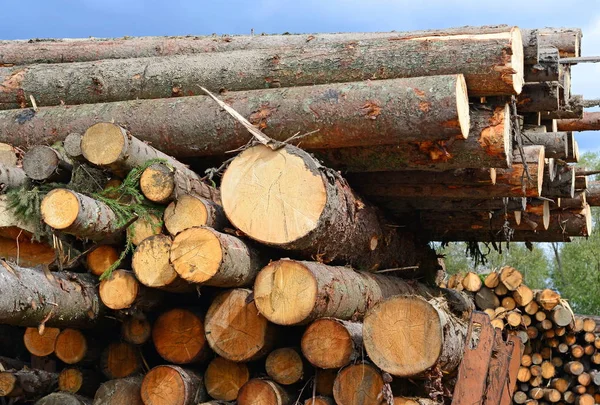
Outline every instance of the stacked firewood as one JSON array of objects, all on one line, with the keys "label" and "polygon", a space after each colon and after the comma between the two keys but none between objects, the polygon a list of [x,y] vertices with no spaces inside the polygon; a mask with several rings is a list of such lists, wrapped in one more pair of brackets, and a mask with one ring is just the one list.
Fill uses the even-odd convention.
[{"label": "stacked firewood", "polygon": [[483,276],[472,272],[453,275],[448,281],[447,286],[454,289],[468,292],[473,295],[476,308],[488,314],[494,327],[506,333],[519,336],[525,344],[525,349],[517,376],[518,382],[513,390],[513,403],[531,405],[555,403],[592,405],[600,401],[600,334],[596,333],[597,322],[591,317],[575,316],[567,302],[558,293],[549,289],[539,290],[532,290],[523,283],[523,275],[517,270],[509,266]]}]

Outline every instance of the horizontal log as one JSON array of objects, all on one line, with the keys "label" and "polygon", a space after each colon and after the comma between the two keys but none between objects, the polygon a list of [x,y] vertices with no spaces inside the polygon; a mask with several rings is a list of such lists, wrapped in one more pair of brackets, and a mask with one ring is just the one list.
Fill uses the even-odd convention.
[{"label": "horizontal log", "polygon": [[524,47],[524,57],[525,63],[530,64],[538,63],[539,50],[544,48],[551,47],[557,48],[561,57],[576,57],[580,56],[581,40],[582,34],[581,29],[575,28],[541,28],[539,29],[522,29],[522,35]]},{"label": "horizontal log", "polygon": [[574,166],[566,166],[559,167],[554,180],[550,180],[549,172],[548,174],[547,170],[544,174],[544,178],[541,196],[548,198],[573,198],[575,191],[576,172]]},{"label": "horizontal log", "polygon": [[8,370],[0,372],[0,397],[4,397],[26,399],[33,399],[40,396],[45,395],[53,391],[57,388],[58,380],[58,374],[41,370],[24,368],[20,370]]},{"label": "horizontal log", "polygon": [[418,210],[443,211],[489,211],[506,210],[510,212],[525,210],[527,205],[527,198],[510,198],[472,199],[458,199],[433,198],[425,197],[421,198],[407,197],[394,197],[390,198],[380,197],[370,197],[370,200],[379,204],[392,214],[401,216],[406,213]]},{"label": "horizontal log", "polygon": [[552,132],[540,133],[525,131],[523,134],[523,145],[543,145],[545,148],[545,157],[550,158],[563,159],[567,158],[568,148],[567,132]]},{"label": "horizontal log", "polygon": [[588,183],[588,187],[585,192],[585,197],[588,204],[593,207],[600,206],[600,181],[593,181]]},{"label": "horizontal log", "polygon": [[[523,82],[523,50],[520,30],[516,27],[509,27],[502,32],[491,34],[443,36],[416,36],[394,39],[376,39],[323,45],[317,48],[306,46],[291,48],[244,50],[169,57],[106,60],[68,64],[44,64],[0,68],[0,109],[26,107],[26,95],[35,94],[38,106],[59,105],[63,102],[68,105],[137,99],[164,98],[174,96],[203,94],[202,86],[215,93],[225,89],[230,91],[258,89],[268,87],[292,87],[337,82],[348,82],[374,78],[387,79],[464,73],[470,95],[503,95],[520,94]],[[67,88],[59,83],[71,83]]]},{"label": "horizontal log", "polygon": [[347,175],[346,178],[352,186],[356,188],[360,185],[370,184],[374,183],[389,184],[417,185],[428,184],[436,184],[454,186],[464,185],[465,186],[475,186],[494,185],[496,182],[496,169],[490,168],[484,169],[459,169],[442,172],[419,171],[415,170],[411,171],[396,171],[373,173],[352,173]]},{"label": "horizontal log", "polygon": [[[583,116],[585,105],[585,101],[581,95],[570,95],[565,99],[567,96],[565,91],[561,98],[561,105],[559,109],[554,111],[547,111],[541,112],[540,116],[543,120],[560,119],[573,119],[582,118]],[[559,94],[563,91],[559,89]],[[566,101],[562,101],[563,98]]]},{"label": "horizontal log", "polygon": [[559,232],[554,232],[522,231],[518,230],[511,233],[506,233],[503,231],[477,230],[465,231],[463,230],[457,231],[450,229],[435,231],[428,231],[427,236],[431,241],[450,242],[505,242],[509,241],[514,242],[571,242],[571,236]]},{"label": "horizontal log", "polygon": [[525,83],[557,81],[559,80],[560,72],[566,68],[563,65],[559,64],[559,51],[554,47],[549,47],[545,48],[539,48],[538,51],[537,63],[533,64],[525,65],[524,77]]},{"label": "horizontal log", "polygon": [[91,327],[102,315],[105,309],[98,296],[94,278],[84,274],[77,274],[64,272],[46,273],[37,269],[30,269],[12,265],[0,266],[0,323],[32,327],[37,327],[42,323],[51,327]]},{"label": "horizontal log", "polygon": [[560,109],[560,86],[558,82],[542,82],[540,83],[529,83],[524,86],[523,90],[517,99],[517,108],[519,113],[537,112],[546,111],[555,111]]},{"label": "horizontal log", "polygon": [[582,209],[569,209],[552,211],[549,224],[548,231],[550,233],[562,234],[570,237],[585,236],[590,236],[593,229],[593,223],[591,209],[589,204]]},{"label": "horizontal log", "polygon": [[595,131],[600,130],[600,112],[584,112],[583,118],[575,119],[562,119],[558,120],[558,131]]}]

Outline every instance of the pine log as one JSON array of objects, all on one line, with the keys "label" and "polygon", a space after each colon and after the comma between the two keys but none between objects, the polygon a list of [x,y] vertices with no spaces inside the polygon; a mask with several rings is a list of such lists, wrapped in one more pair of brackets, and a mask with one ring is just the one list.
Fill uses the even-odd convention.
[{"label": "pine log", "polygon": [[543,145],[545,148],[545,157],[549,158],[566,159],[568,150],[567,143],[567,132],[534,133],[526,131],[523,135],[523,145]]},{"label": "pine log", "polygon": [[194,371],[182,368],[172,365],[162,365],[154,368],[147,373],[143,380],[141,387],[141,396],[144,404],[161,405],[195,405],[208,399],[203,382],[202,377]]},{"label": "pine log", "polygon": [[590,236],[593,230],[593,222],[591,209],[588,205],[582,209],[554,211],[550,217],[548,231],[570,236]]},{"label": "pine log", "polygon": [[254,378],[249,381],[241,387],[237,400],[237,405],[267,404],[272,405],[288,405],[292,403],[292,397],[280,385],[270,380]]},{"label": "pine log", "polygon": [[132,311],[150,311],[160,306],[163,298],[163,293],[159,290],[147,288],[136,279],[132,272],[125,270],[114,270],[111,275],[100,282],[99,290],[99,294],[102,301],[108,308],[115,310],[122,310],[129,309]]},{"label": "pine log", "polygon": [[100,276],[106,272],[119,258],[119,253],[115,247],[110,245],[100,245],[95,248],[86,255],[86,263],[90,273],[96,276]]},{"label": "pine log", "polygon": [[522,37],[524,48],[524,59],[526,64],[535,64],[539,62],[538,58],[540,49],[551,47],[558,49],[560,57],[576,57],[580,56],[581,40],[582,34],[581,29],[575,28],[542,28],[538,29],[522,29]]},{"label": "pine log", "polygon": [[49,192],[43,199],[41,203],[41,212],[43,221],[49,226],[60,231],[68,234],[72,234],[81,238],[87,238],[93,240],[101,240],[120,231],[120,226],[119,221],[116,215],[109,206],[102,202],[73,191],[61,188],[57,188]]},{"label": "pine log", "polygon": [[570,325],[573,320],[573,314],[570,309],[562,305],[558,305],[553,308],[551,315],[552,321],[558,326],[562,327]]},{"label": "pine log", "polygon": [[384,386],[384,381],[380,371],[372,365],[367,363],[360,363],[348,366],[341,370],[335,380],[334,384],[333,393],[336,403],[348,405],[379,405],[382,401],[382,393]]},{"label": "pine log", "polygon": [[476,292],[480,290],[482,286],[482,282],[481,279],[478,274],[477,274],[473,272],[467,272],[464,277],[462,281],[463,287],[465,291],[474,292]]},{"label": "pine log", "polygon": [[595,332],[596,326],[597,324],[595,319],[590,317],[587,317],[583,319],[583,331],[588,332]]},{"label": "pine log", "polygon": [[10,166],[0,163],[0,191],[4,192],[7,190],[21,187],[27,184],[29,180],[28,179],[23,169],[18,167],[14,167]]},{"label": "pine log", "polygon": [[222,293],[215,298],[206,313],[205,326],[206,339],[213,350],[219,355],[229,360],[239,362],[245,362],[257,359],[266,355],[272,348],[277,337],[277,329],[259,312],[255,303],[252,290],[246,289],[234,289]]},{"label": "pine log", "polygon": [[584,394],[577,397],[576,396],[575,404],[578,405],[593,405],[595,404],[595,400],[594,396],[588,394]]},{"label": "pine log", "polygon": [[589,205],[593,207],[600,206],[600,181],[593,181],[588,184],[588,188],[586,189],[585,194],[586,201]]},{"label": "pine log", "polygon": [[600,112],[584,112],[583,118],[575,119],[564,119],[558,120],[558,127],[559,131],[595,131],[600,130]]},{"label": "pine log", "polygon": [[133,316],[130,316],[123,320],[121,331],[121,334],[124,341],[136,345],[142,345],[150,339],[152,330],[151,324],[145,316],[137,314]]},{"label": "pine log", "polygon": [[534,64],[525,65],[524,77],[525,83],[536,82],[545,82],[558,81],[565,70],[569,68],[559,62],[560,57],[558,49],[554,47],[545,47],[539,48],[538,46],[537,62]]},{"label": "pine log", "polygon": [[[403,377],[418,376],[436,364],[445,372],[450,372],[456,369],[462,359],[468,322],[468,318],[460,318],[452,313],[447,302],[442,298],[432,298],[428,301],[424,298],[413,296],[397,296],[383,301],[371,308],[364,319],[363,334],[364,346],[371,360],[381,369],[393,375]],[[409,345],[414,349],[410,351],[401,350]],[[396,336],[390,343],[389,335]]]},{"label": "pine log", "polygon": [[490,289],[486,287],[482,287],[475,295],[475,302],[478,308],[482,310],[490,309],[494,309],[500,306],[500,301],[497,295]]},{"label": "pine log", "polygon": [[539,83],[528,83],[523,86],[523,90],[517,99],[517,108],[519,113],[523,113],[549,111],[555,111],[560,109],[560,84],[557,82],[541,82]]},{"label": "pine log", "polygon": [[559,169],[553,181],[551,180],[548,173],[544,173],[544,177],[541,196],[548,198],[574,198],[576,173],[574,167],[566,166]]},{"label": "pine log", "polygon": [[95,394],[94,401],[94,405],[143,405],[141,394],[142,376],[133,376],[125,378],[110,380],[102,384]]},{"label": "pine log", "polygon": [[95,279],[84,274],[77,274],[65,272],[46,273],[39,269],[24,268],[12,264],[5,266],[0,266],[0,323],[32,327],[37,327],[42,323],[49,327],[90,327],[103,316],[104,308],[99,298],[95,284]]},{"label": "pine log", "polygon": [[138,349],[133,345],[123,342],[113,342],[106,347],[102,353],[100,364],[100,368],[103,374],[109,379],[125,378],[138,373],[142,370],[142,361],[140,357]]},{"label": "pine log", "polygon": [[60,332],[59,328],[44,327],[41,334],[40,331],[37,327],[28,327],[25,331],[23,339],[28,352],[39,357],[50,356],[55,350],[56,340]]},{"label": "pine log", "polygon": [[412,398],[404,397],[394,397],[393,400],[393,405],[434,405],[438,403],[434,400],[429,398],[422,398],[410,397]]},{"label": "pine log", "polygon": [[[214,53],[180,56],[85,62],[66,65],[56,64],[0,68],[0,82],[4,83],[0,98],[0,109],[25,107],[25,94],[35,94],[38,106],[59,105],[63,102],[69,105],[136,99],[163,98],[181,95],[203,94],[201,87],[207,87],[211,92],[259,89],[266,87],[294,87],[335,82],[351,82],[373,77],[384,79],[463,73],[471,96],[520,94],[523,84],[523,49],[520,30],[515,27],[508,27],[501,32],[493,34],[441,36],[414,36],[394,40],[374,39],[350,43],[324,44],[320,47],[302,46],[294,48],[241,50],[225,53]],[[58,84],[70,82],[68,89]]]},{"label": "pine log", "polygon": [[5,143],[0,143],[0,164],[9,167],[16,167],[19,159],[17,157],[16,149],[12,145]]},{"label": "pine log", "polygon": [[354,186],[374,183],[411,185],[434,184],[442,184],[450,186],[490,186],[496,184],[496,169],[490,168],[482,169],[459,169],[442,172],[420,171],[416,170],[406,171],[395,171],[376,173],[351,173],[346,176],[347,180]]},{"label": "pine log", "polygon": [[195,227],[182,231],[174,238],[170,251],[170,261],[174,269],[180,277],[188,282],[221,287],[243,287],[251,285],[259,271],[267,261],[255,248],[244,241],[234,236],[219,232],[207,227]]},{"label": "pine log", "polygon": [[101,376],[97,372],[87,369],[65,368],[60,373],[58,377],[58,387],[60,391],[72,393],[90,397],[94,396],[102,380]]},{"label": "pine log", "polygon": [[10,370],[0,372],[0,397],[5,397],[29,399],[45,395],[56,389],[58,381],[58,374],[35,369],[29,369],[25,368],[20,370]]},{"label": "pine log", "polygon": [[175,270],[169,260],[170,251],[172,244],[171,237],[160,234],[144,239],[137,247],[132,258],[132,267],[136,277],[140,282],[146,286],[154,288],[160,288],[170,292],[174,292],[183,293],[192,291],[193,287],[178,276]]},{"label": "pine log", "polygon": [[70,180],[73,167],[72,163],[66,155],[57,148],[43,145],[38,145],[31,148],[24,154],[23,161],[23,169],[28,177],[33,180],[51,182],[61,182],[66,183]]},{"label": "pine log", "polygon": [[316,396],[307,399],[304,401],[304,405],[334,405],[334,400],[331,398],[323,396]]},{"label": "pine log", "polygon": [[186,194],[178,197],[177,200],[170,203],[165,210],[164,215],[164,221],[167,231],[174,237],[181,232],[187,229],[197,226],[206,226],[219,231],[223,229],[227,224],[227,220],[221,206],[209,200]]},{"label": "pine log", "polygon": [[[495,288],[499,285],[500,281],[499,274],[497,271],[493,271],[487,275],[484,280],[484,284],[487,288],[491,288],[489,289]],[[494,306],[497,307],[498,305]]]},{"label": "pine log", "polygon": [[475,107],[471,108],[471,127],[468,139],[431,142],[416,142],[407,144],[383,146],[375,146],[366,148],[316,149],[312,151],[316,156],[330,166],[340,170],[352,172],[418,170],[445,171],[466,168],[509,168],[512,162],[511,131],[511,123],[508,105],[502,106],[486,106],[479,108]]},{"label": "pine log", "polygon": [[271,352],[267,357],[265,363],[265,368],[268,375],[274,382],[283,385],[292,385],[302,380],[304,376],[304,366],[302,358],[296,349],[288,347],[283,348],[279,348]]},{"label": "pine log", "polygon": [[35,403],[37,405],[92,405],[92,401],[88,398],[77,395],[64,392],[60,392],[56,393],[52,393],[42,398]]},{"label": "pine log", "polygon": [[588,182],[588,177],[586,176],[582,176],[576,175],[575,182],[575,189],[579,191],[588,189],[587,188],[589,183]]},{"label": "pine log", "polygon": [[143,217],[139,218],[132,223],[127,229],[127,234],[130,238],[133,245],[137,246],[142,243],[145,239],[151,236],[157,235],[161,234],[163,230],[162,222],[156,215],[149,214],[149,216],[145,218]]},{"label": "pine log", "polygon": [[85,335],[78,329],[67,328],[61,331],[57,337],[56,340],[54,353],[58,359],[67,364],[75,364],[84,361],[89,362],[97,359],[99,352],[96,342]]},{"label": "pine log", "polygon": [[158,318],[154,324],[152,330],[152,338],[156,349],[159,355],[168,362],[176,364],[185,364],[203,361],[207,358],[210,353],[205,335],[204,319],[197,313],[186,309],[175,308],[163,313]]},{"label": "pine log", "polygon": [[427,296],[438,296],[444,291],[428,287],[423,284],[403,280],[397,277],[354,271],[350,268],[329,266],[321,263],[284,259],[272,262],[259,272],[254,285],[254,297],[258,311],[273,323],[283,325],[303,324],[324,317],[332,317],[344,320],[360,320],[373,305],[389,297],[400,294],[417,294]]},{"label": "pine log", "polygon": [[65,138],[63,142],[63,147],[64,151],[68,157],[75,161],[83,162],[85,159],[83,156],[81,148],[81,143],[82,135],[75,132],[73,132],[68,134]]},{"label": "pine log", "polygon": [[[289,145],[277,150],[260,145],[245,150],[232,161],[223,177],[221,187],[223,207],[231,223],[249,237],[265,244],[288,250],[304,257],[318,256],[322,262],[348,264],[364,270],[410,266],[418,266],[423,272],[432,267],[431,256],[408,235],[388,226],[380,210],[364,202],[351,190],[346,182],[337,172],[323,167],[306,152]],[[279,201],[275,205],[269,201]]]},{"label": "pine log", "polygon": [[241,387],[249,380],[250,376],[248,366],[244,363],[236,363],[221,357],[217,357],[209,363],[204,375],[204,382],[208,395],[212,398],[219,400],[231,401],[235,400]]},{"label": "pine log", "polygon": [[323,369],[331,369],[343,367],[360,358],[362,354],[362,324],[354,322],[345,321],[332,318],[320,318],[311,323],[305,331],[302,337],[301,343],[302,353],[307,360],[316,367]]},{"label": "pine log", "polygon": [[510,198],[472,199],[436,198],[423,197],[419,198],[411,197],[395,197],[391,198],[381,197],[371,197],[370,201],[377,203],[393,215],[401,216],[408,212],[412,212],[418,210],[441,211],[490,211],[505,210],[509,212],[520,211],[524,211],[527,206],[527,201],[526,197]]}]

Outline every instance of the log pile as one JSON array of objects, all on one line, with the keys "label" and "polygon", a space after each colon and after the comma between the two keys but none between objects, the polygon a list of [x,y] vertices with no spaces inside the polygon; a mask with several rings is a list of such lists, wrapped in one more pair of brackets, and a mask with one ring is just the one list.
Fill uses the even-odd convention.
[{"label": "log pile", "polygon": [[453,289],[466,292],[472,295],[477,309],[489,315],[492,325],[506,335],[517,335],[525,344],[525,349],[521,359],[517,377],[518,381],[512,393],[513,403],[530,405],[559,403],[566,404],[592,404],[600,402],[600,336],[595,318],[575,315],[567,302],[556,292],[548,289],[542,290],[532,290],[523,283],[523,277],[517,269],[507,266],[498,271],[483,275],[470,272],[465,274],[456,274],[449,278],[446,285]]},{"label": "log pile", "polygon": [[[570,95],[570,67],[579,57],[580,30],[523,30],[509,25],[403,33],[296,35],[219,38],[143,38],[113,41],[0,42],[0,142],[0,227],[0,324],[17,328],[6,334],[9,347],[26,346],[0,355],[0,396],[41,404],[273,404],[416,404],[450,403],[471,334],[471,315],[481,299],[480,278],[470,275],[461,282],[467,292],[437,286],[445,271],[428,241],[561,241],[592,232],[590,205],[600,205],[600,190],[573,166],[579,155],[570,124],[586,128],[582,97]],[[497,276],[507,291],[515,291],[512,309],[492,314],[495,326],[506,323],[516,331],[524,316],[515,309],[527,299],[516,272],[504,271]],[[485,297],[495,309],[505,302],[496,285]],[[565,313],[552,313],[561,324]]]}]

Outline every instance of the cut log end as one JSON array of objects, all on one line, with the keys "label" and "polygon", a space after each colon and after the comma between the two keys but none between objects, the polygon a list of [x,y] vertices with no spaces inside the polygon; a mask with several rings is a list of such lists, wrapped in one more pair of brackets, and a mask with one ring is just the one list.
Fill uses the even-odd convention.
[{"label": "cut log end", "polygon": [[462,136],[465,140],[468,137],[470,128],[470,117],[468,97],[467,87],[466,82],[463,75],[457,75],[456,86],[456,103],[458,116],[458,120]]},{"label": "cut log end", "polygon": [[50,354],[54,353],[56,341],[61,329],[46,327],[41,335],[39,329],[34,327],[30,327],[26,329],[24,336],[24,343],[27,350],[32,354],[39,357],[49,356]]},{"label": "cut log end", "polygon": [[240,390],[237,402],[240,405],[268,405],[285,405],[289,403],[290,399],[288,395],[279,385],[272,381],[254,378],[248,381]]},{"label": "cut log end", "polygon": [[152,329],[150,322],[144,317],[136,317],[132,316],[123,321],[122,328],[122,336],[125,341],[135,345],[140,345],[145,343],[151,337],[151,333]]},{"label": "cut log end", "polygon": [[148,218],[139,218],[128,227],[127,231],[128,235],[131,239],[132,243],[137,247],[143,241],[151,236],[157,235],[161,234],[162,228],[162,224],[160,219],[154,215],[150,214]]},{"label": "cut log end", "polygon": [[232,401],[236,399],[240,389],[249,379],[249,369],[245,363],[237,363],[218,356],[209,364],[204,376],[204,380],[207,392],[211,397],[219,400]]},{"label": "cut log end", "polygon": [[267,373],[275,382],[284,385],[290,385],[299,382],[303,377],[304,370],[303,367],[303,360],[297,351],[291,348],[282,348],[272,351],[267,357],[265,365]]},{"label": "cut log end", "polygon": [[74,329],[64,329],[57,337],[55,347],[55,355],[62,361],[67,364],[75,364],[84,359],[88,349],[87,340],[81,331]]},{"label": "cut log end", "polygon": [[116,248],[110,245],[100,245],[89,253],[87,254],[86,259],[87,266],[89,270],[92,274],[96,276],[100,276],[106,271],[117,261],[119,257],[119,253]]},{"label": "cut log end", "polygon": [[290,152],[286,149],[273,150],[265,146],[259,145],[245,150],[233,160],[224,174],[221,189],[223,206],[230,221],[244,233],[259,241],[270,244],[284,244],[296,241],[314,230],[326,205],[327,199],[326,187],[323,179],[316,167],[308,167],[305,159]]},{"label": "cut log end", "polygon": [[75,393],[79,392],[84,383],[84,377],[81,371],[77,369],[73,368],[66,368],[59,374],[58,385],[59,389],[66,392]]},{"label": "cut log end", "polygon": [[11,396],[17,385],[17,380],[16,376],[9,372],[0,372],[0,397],[4,397]]},{"label": "cut log end", "polygon": [[284,325],[289,325],[301,323],[312,313],[317,297],[317,281],[312,273],[300,262],[285,260],[272,262],[260,271],[256,279],[254,288],[256,305],[260,312],[273,323]]},{"label": "cut log end", "polygon": [[511,59],[511,66],[515,72],[511,77],[514,90],[517,95],[521,93],[524,83],[525,70],[524,61],[524,50],[522,36],[520,29],[514,28],[511,33],[511,52],[512,50]]},{"label": "cut log end", "polygon": [[154,202],[161,203],[166,203],[170,201],[175,189],[174,172],[165,165],[159,164],[154,164],[145,169],[140,179],[140,188],[145,197]]},{"label": "cut log end", "polygon": [[116,124],[104,122],[95,124],[86,130],[81,140],[81,148],[83,156],[90,162],[96,165],[103,166],[109,165],[122,158],[125,149],[127,145],[127,135],[125,130]]},{"label": "cut log end", "polygon": [[203,319],[193,312],[185,309],[172,309],[162,314],[155,323],[152,332],[153,341],[156,349],[160,356],[171,363],[178,364],[185,364],[199,361],[203,359],[207,353],[207,349]]},{"label": "cut log end", "polygon": [[177,274],[169,261],[170,250],[172,242],[170,237],[165,235],[156,235],[147,238],[138,245],[133,255],[132,262],[133,269],[138,280],[143,284],[149,287],[165,287],[174,282],[177,278]]},{"label": "cut log end", "polygon": [[124,378],[132,375],[140,371],[142,366],[139,354],[138,353],[138,349],[132,345],[124,342],[115,342],[117,343],[112,343],[103,351],[102,356],[101,364],[102,371],[109,379]]},{"label": "cut log end", "polygon": [[[316,367],[323,369],[329,369],[340,368],[350,363],[355,353],[355,344],[349,330],[345,327],[343,323],[334,319],[322,318],[314,321],[306,330],[303,335],[301,343],[302,351],[307,360]],[[361,324],[356,324],[359,328]]]},{"label": "cut log end", "polygon": [[81,149],[81,142],[82,136],[78,133],[71,133],[64,139],[63,145],[65,152],[72,158],[77,159],[83,157]]},{"label": "cut log end", "polygon": [[28,177],[34,180],[42,181],[48,179],[58,170],[60,162],[60,156],[54,149],[48,146],[39,145],[31,148],[25,154],[23,160],[23,168]]},{"label": "cut log end", "polygon": [[41,204],[41,211],[44,222],[49,226],[55,229],[60,230],[65,229],[74,224],[79,214],[80,208],[79,198],[71,191],[66,189],[54,189],[46,195]]},{"label": "cut log end", "polygon": [[219,238],[215,235],[214,231],[208,228],[192,228],[184,231],[175,238],[172,244],[170,258],[175,270],[180,277],[190,282],[197,283],[202,283],[208,281],[218,272],[223,260],[223,251]]},{"label": "cut log end", "polygon": [[112,272],[111,276],[105,279],[100,282],[99,292],[102,302],[109,308],[116,310],[129,308],[136,300],[140,288],[139,283],[131,272],[124,270],[116,270]]},{"label": "cut log end", "polygon": [[[165,226],[171,235],[175,236],[182,231],[195,226],[200,226],[207,225],[208,215],[208,211],[206,206],[207,202],[199,198],[188,195],[184,195],[177,198],[177,200],[170,203],[165,210],[164,217]],[[210,227],[212,224],[208,224]]]},{"label": "cut log end", "polygon": [[347,367],[340,371],[334,382],[333,393],[335,401],[339,404],[356,405],[377,405],[381,404],[381,394],[384,384],[382,376],[377,368],[369,364],[355,364]]}]

